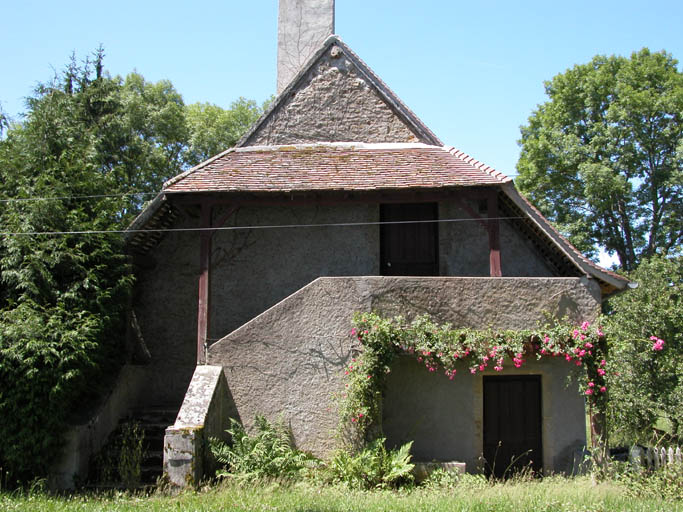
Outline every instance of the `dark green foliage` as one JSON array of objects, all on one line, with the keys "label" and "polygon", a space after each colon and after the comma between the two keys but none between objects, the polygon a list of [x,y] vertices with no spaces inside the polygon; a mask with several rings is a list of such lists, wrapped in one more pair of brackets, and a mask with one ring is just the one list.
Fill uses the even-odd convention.
[{"label": "dark green foliage", "polygon": [[317,459],[307,453],[299,451],[293,446],[289,430],[281,423],[272,424],[259,414],[255,417],[254,434],[250,436],[243,426],[237,421],[231,418],[231,427],[227,431],[232,441],[228,444],[218,440],[211,440],[211,449],[216,460],[226,468],[218,473],[222,476],[232,476],[241,480],[257,480],[265,478],[298,478],[304,469],[317,463]]},{"label": "dark green foliage", "polygon": [[[59,453],[67,422],[86,420],[103,388],[111,382],[125,357],[126,316],[133,282],[121,234],[63,234],[67,232],[123,230],[146,202],[158,193],[164,181],[186,169],[195,128],[204,130],[212,121],[187,123],[187,108],[169,81],[151,83],[135,72],[123,78],[108,76],[103,69],[103,51],[98,49],[93,60],[79,65],[74,58],[61,75],[39,86],[28,100],[24,121],[10,125],[0,111],[0,237],[0,467],[10,483],[44,475]],[[253,103],[242,99],[236,106],[234,125],[223,123],[225,138],[213,133],[215,151],[225,149],[247,128],[246,124],[261,112]],[[228,115],[217,106],[214,111]]]},{"label": "dark green foliage", "polygon": [[680,253],[682,237],[681,220],[683,212],[683,75],[678,69],[678,62],[665,52],[653,53],[645,48],[628,58],[597,56],[589,63],[575,66],[544,84],[549,100],[532,113],[522,131],[518,186],[542,212],[570,237],[571,241],[585,253],[596,256],[599,245],[618,255],[623,270],[633,270],[642,257]]},{"label": "dark green foliage", "polygon": [[[132,281],[120,236],[97,235],[45,236],[7,234],[0,241],[0,398],[0,463],[17,481],[43,475],[58,454],[66,422],[86,404],[92,404],[105,375],[114,373],[122,360],[126,310]],[[82,69],[72,63],[62,77],[39,87],[28,103],[29,109],[24,123],[12,127],[0,145],[0,198],[20,199],[4,203],[0,215],[2,232],[17,233],[104,230],[120,224],[134,208],[123,198],[92,200],[20,200],[25,198],[68,197],[126,192],[126,186],[118,183],[100,147],[111,134],[110,120],[117,118],[116,101],[120,86],[115,80],[92,76],[92,65],[87,63]],[[98,53],[96,69],[102,61]]]},{"label": "dark green foliage", "polygon": [[[639,285],[635,290],[630,290],[609,300],[609,329],[612,334],[611,341],[610,365],[616,373],[610,383],[609,404],[609,418],[613,443],[626,442],[652,442],[655,427],[674,437],[683,438],[683,330],[683,257],[670,258],[656,257],[644,261],[628,277]],[[660,351],[652,350],[653,341],[648,338],[653,335],[664,340],[664,348]]]}]

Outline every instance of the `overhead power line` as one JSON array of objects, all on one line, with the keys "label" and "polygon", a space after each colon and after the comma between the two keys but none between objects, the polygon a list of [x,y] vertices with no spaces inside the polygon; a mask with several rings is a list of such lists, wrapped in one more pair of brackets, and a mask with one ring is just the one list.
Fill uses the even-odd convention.
[{"label": "overhead power line", "polygon": [[157,192],[130,192],[132,193],[118,194],[102,194],[94,195],[72,196],[39,197],[13,198],[0,199],[0,203],[24,202],[37,201],[75,200],[96,199],[135,196],[156,196]]},{"label": "overhead power line", "polygon": [[382,225],[411,224],[468,222],[485,222],[489,220],[509,220],[522,219],[521,215],[511,217],[500,217],[476,219],[465,218],[410,221],[380,221],[307,224],[265,225],[235,226],[228,226],[204,228],[199,227],[193,228],[170,228],[123,230],[94,230],[72,231],[61,231],[47,232],[43,231],[29,232],[0,232],[1,236],[54,236],[104,234],[167,233],[213,231],[226,231],[272,229],[313,228],[342,227],[352,227]]}]

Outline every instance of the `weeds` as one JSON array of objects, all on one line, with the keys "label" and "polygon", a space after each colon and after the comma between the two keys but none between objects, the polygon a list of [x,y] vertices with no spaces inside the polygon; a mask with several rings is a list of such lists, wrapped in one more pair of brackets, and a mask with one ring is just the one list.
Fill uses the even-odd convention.
[{"label": "weeds", "polygon": [[613,478],[620,480],[625,485],[627,494],[634,498],[641,497],[656,498],[660,498],[667,501],[679,501],[683,502],[683,464],[668,464],[656,470],[645,470],[628,466]]},{"label": "weeds", "polygon": [[123,425],[121,437],[121,447],[118,462],[118,470],[121,481],[125,488],[129,489],[133,489],[139,486],[141,482],[141,465],[144,458],[144,432],[138,423],[130,422]]},{"label": "weeds", "polygon": [[130,421],[121,425],[100,452],[92,458],[90,480],[100,485],[121,485],[127,489],[134,489],[140,486],[141,480],[141,466],[145,456],[144,443],[144,431],[138,423]]}]

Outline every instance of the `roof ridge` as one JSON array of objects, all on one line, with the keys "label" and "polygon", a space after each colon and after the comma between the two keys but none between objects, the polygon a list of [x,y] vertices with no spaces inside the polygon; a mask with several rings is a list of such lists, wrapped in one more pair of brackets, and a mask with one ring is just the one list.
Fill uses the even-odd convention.
[{"label": "roof ridge", "polygon": [[231,148],[237,153],[257,151],[273,151],[294,149],[299,150],[323,148],[339,148],[355,150],[372,150],[377,149],[390,150],[413,149],[441,149],[443,146],[432,145],[419,142],[387,142],[373,143],[350,141],[338,141],[332,142],[323,141],[319,142],[313,142],[271,145],[247,146]]},{"label": "roof ridge", "polygon": [[451,146],[444,145],[443,149],[459,159],[499,180],[502,183],[511,182],[512,178],[494,168],[493,167],[478,160],[463,151]]}]

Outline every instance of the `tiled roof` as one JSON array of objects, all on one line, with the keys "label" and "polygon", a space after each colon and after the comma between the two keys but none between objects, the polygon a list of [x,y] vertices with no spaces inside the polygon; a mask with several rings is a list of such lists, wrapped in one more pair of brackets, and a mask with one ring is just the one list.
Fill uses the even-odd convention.
[{"label": "tiled roof", "polygon": [[303,191],[366,191],[496,185],[508,182],[510,178],[450,147],[432,146],[419,143],[405,144],[320,143],[307,145],[257,146],[231,149],[167,182],[164,187],[166,192],[280,192]]},{"label": "tiled roof", "polygon": [[541,213],[527,198],[520,194],[519,197],[525,202],[529,209],[535,213],[538,218],[542,220],[548,230],[553,232],[566,246],[571,253],[586,265],[597,271],[604,273],[621,282],[629,282],[629,280],[624,276],[610,270],[602,267],[588,258],[578,249],[549,221]]}]

